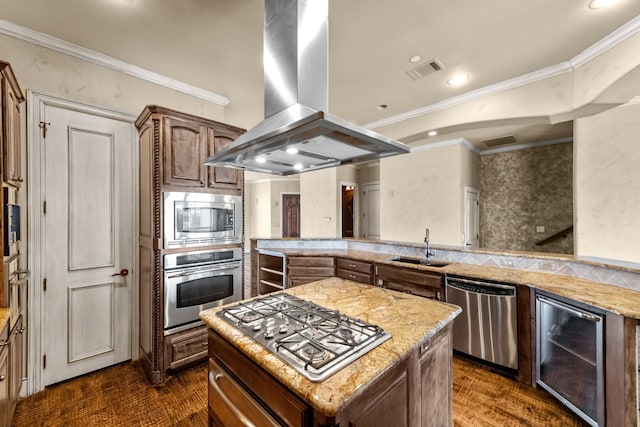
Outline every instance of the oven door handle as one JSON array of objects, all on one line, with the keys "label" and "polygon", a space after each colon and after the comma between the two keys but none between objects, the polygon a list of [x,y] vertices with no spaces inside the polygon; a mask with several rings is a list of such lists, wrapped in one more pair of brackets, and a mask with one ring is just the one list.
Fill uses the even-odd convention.
[{"label": "oven door handle", "polygon": [[172,274],[170,270],[166,272],[168,278],[172,278],[183,277],[199,273],[206,273],[227,270],[232,270],[240,267],[241,263],[228,263],[220,265],[207,267],[193,268],[182,270],[178,273]]}]

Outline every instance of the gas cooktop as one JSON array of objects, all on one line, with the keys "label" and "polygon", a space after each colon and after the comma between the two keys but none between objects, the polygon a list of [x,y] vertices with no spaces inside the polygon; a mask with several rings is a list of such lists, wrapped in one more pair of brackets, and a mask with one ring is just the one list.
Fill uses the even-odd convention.
[{"label": "gas cooktop", "polygon": [[345,315],[335,310],[328,309],[286,293],[279,293],[241,302],[220,310],[217,315],[269,350],[313,382],[322,381],[390,338],[392,336],[379,327]]}]

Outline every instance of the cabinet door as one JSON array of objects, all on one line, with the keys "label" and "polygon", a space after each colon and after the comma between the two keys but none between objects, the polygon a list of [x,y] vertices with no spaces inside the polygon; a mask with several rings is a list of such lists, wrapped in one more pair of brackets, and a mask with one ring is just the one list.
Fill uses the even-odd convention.
[{"label": "cabinet door", "polygon": [[21,315],[12,330],[9,346],[9,394],[8,417],[11,418],[17,404],[22,383],[22,378],[23,340],[24,334],[23,319]]},{"label": "cabinet door", "polygon": [[[0,348],[0,427],[4,427],[10,425],[9,418],[10,420],[9,405],[9,369],[8,362],[9,350],[7,345],[1,345]],[[4,343],[8,342],[8,330],[9,326],[8,321],[5,327],[0,334],[0,340]]]},{"label": "cabinet door", "polygon": [[176,369],[196,361],[205,359],[207,355],[207,328],[203,326],[194,329],[168,336],[165,342],[165,364],[166,369]]},{"label": "cabinet door", "polygon": [[14,186],[19,187],[23,181],[21,170],[21,158],[20,117],[19,102],[7,79],[2,79],[3,105],[3,113],[4,119],[3,124],[4,146],[3,155],[4,153],[4,162],[3,175],[4,181]]},{"label": "cabinet door", "polygon": [[[242,170],[233,168],[219,167],[215,167],[207,166],[208,172],[207,186],[213,188],[221,188],[235,190],[239,190],[242,188],[243,178]],[[222,150],[232,143],[239,135],[235,133],[230,132],[220,129],[215,129],[209,128],[208,132],[208,151],[207,155],[210,156]]]},{"label": "cabinet door", "polygon": [[196,123],[170,117],[163,117],[163,131],[162,140],[164,156],[164,185],[170,185],[196,187],[205,187],[205,169],[204,162],[206,151],[207,128]]}]

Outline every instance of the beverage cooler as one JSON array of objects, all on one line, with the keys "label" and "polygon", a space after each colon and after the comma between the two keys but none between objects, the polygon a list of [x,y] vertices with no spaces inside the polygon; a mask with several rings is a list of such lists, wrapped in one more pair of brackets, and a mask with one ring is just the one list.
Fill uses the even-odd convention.
[{"label": "beverage cooler", "polygon": [[537,293],[536,298],[536,381],[539,386],[549,392],[593,427],[605,425],[604,402],[604,376],[603,341],[604,313],[569,304],[555,297]]}]

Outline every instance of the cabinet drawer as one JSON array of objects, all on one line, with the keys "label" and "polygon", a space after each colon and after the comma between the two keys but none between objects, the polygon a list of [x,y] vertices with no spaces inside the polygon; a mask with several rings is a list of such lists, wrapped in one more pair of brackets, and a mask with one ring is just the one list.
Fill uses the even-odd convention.
[{"label": "cabinet drawer", "polygon": [[292,256],[287,258],[287,262],[289,266],[312,267],[333,267],[335,264],[333,257],[304,257]]},{"label": "cabinet drawer", "polygon": [[433,287],[441,289],[443,284],[442,275],[437,273],[400,268],[384,265],[377,265],[377,279],[385,281],[396,281],[416,284]]},{"label": "cabinet drawer", "polygon": [[320,280],[321,280],[325,277],[314,277],[299,276],[295,277],[289,277],[288,280],[287,286],[288,288],[302,285]]},{"label": "cabinet drawer", "polygon": [[373,276],[369,274],[366,274],[355,271],[340,269],[338,268],[336,271],[336,275],[337,277],[354,281],[367,284],[373,284]]},{"label": "cabinet drawer", "polygon": [[[311,408],[265,371],[213,330],[209,330],[209,357],[222,368],[230,373],[242,389],[251,393],[255,400],[259,400],[260,406],[269,408],[271,414],[279,420],[284,426],[306,426],[311,425]],[[232,423],[224,425],[244,425],[242,424]]]},{"label": "cabinet drawer", "polygon": [[334,267],[288,267],[288,276],[297,276],[316,277],[325,278],[334,276]]},{"label": "cabinet drawer", "polygon": [[204,327],[167,337],[165,341],[165,361],[169,369],[176,369],[195,361],[205,359],[207,355],[207,332],[206,327]]},{"label": "cabinet drawer", "polygon": [[351,259],[337,258],[336,261],[336,269],[348,270],[361,273],[368,274],[373,274],[373,264],[368,262],[359,261]]},{"label": "cabinet drawer", "polygon": [[217,421],[226,426],[241,425],[279,426],[278,422],[268,414],[266,410],[254,399],[222,368],[211,359],[209,359],[208,392],[208,404]]},{"label": "cabinet drawer", "polygon": [[389,289],[398,291],[414,295],[432,299],[441,300],[442,298],[442,293],[438,288],[405,282],[385,281],[383,287]]}]

